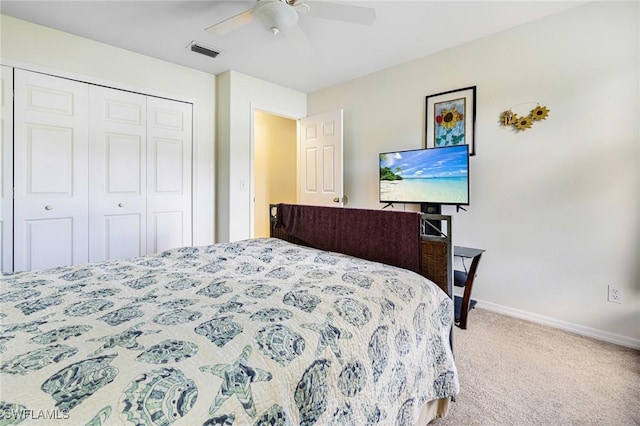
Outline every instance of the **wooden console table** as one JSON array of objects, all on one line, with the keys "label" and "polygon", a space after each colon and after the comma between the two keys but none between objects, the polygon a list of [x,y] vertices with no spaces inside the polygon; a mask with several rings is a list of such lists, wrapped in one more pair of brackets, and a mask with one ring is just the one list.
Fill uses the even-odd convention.
[{"label": "wooden console table", "polygon": [[[454,270],[454,285],[458,287],[464,287],[464,291],[460,306],[459,313],[456,311],[456,321],[461,329],[466,329],[468,313],[470,308],[471,300],[471,295],[474,279],[476,275],[478,265],[482,255],[486,251],[483,249],[472,248],[459,246],[454,246],[454,256],[461,258],[463,266],[465,270]],[[465,259],[472,259],[470,268],[466,270]]]}]

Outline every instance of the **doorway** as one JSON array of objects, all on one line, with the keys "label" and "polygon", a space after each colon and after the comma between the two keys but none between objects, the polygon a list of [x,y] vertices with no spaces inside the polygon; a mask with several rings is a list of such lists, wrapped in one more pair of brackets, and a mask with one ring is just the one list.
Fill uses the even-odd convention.
[{"label": "doorway", "polygon": [[268,205],[278,203],[297,203],[297,120],[258,110],[254,111],[254,119],[253,186],[253,238],[269,237],[269,222]]}]

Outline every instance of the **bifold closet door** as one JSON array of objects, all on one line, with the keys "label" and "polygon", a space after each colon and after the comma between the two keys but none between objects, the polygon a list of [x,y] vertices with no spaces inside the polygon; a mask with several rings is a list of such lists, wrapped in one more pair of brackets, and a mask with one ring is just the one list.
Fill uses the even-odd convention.
[{"label": "bifold closet door", "polygon": [[192,104],[151,97],[147,97],[147,252],[152,253],[192,244],[192,184],[191,180],[192,158]]},{"label": "bifold closet door", "polygon": [[134,93],[92,85],[90,89],[89,188],[89,257],[92,262],[136,257],[146,254],[146,181],[147,177],[146,164],[146,96]]},{"label": "bifold closet door", "polygon": [[52,267],[88,262],[88,182],[87,178],[88,156],[88,84],[42,74],[15,69],[14,79],[14,270],[35,270]]},{"label": "bifold closet door", "polygon": [[13,86],[13,67],[2,66],[0,70],[0,272],[7,273],[13,271],[13,157],[13,104],[12,100]]}]

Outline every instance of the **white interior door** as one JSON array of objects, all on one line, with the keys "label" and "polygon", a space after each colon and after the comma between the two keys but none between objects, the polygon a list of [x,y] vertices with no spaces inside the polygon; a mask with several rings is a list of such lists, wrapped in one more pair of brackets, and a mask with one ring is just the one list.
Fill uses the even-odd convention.
[{"label": "white interior door", "polygon": [[192,161],[192,104],[151,97],[147,97],[147,253],[154,253],[177,247],[192,245],[192,183],[191,179]]},{"label": "white interior door", "polygon": [[147,177],[146,164],[146,96],[119,90],[91,85],[89,91],[90,96],[89,187],[89,260],[93,262],[117,259],[125,259],[140,256],[146,253],[146,181]]},{"label": "white interior door", "polygon": [[51,267],[87,262],[88,254],[88,84],[21,70],[15,70],[14,153],[14,270],[36,270]]},{"label": "white interior door", "polygon": [[345,200],[343,190],[343,110],[339,110],[312,116],[300,120],[300,147],[299,152],[300,174],[300,195],[299,199],[302,204],[332,206],[343,206]]},{"label": "white interior door", "polygon": [[8,273],[13,271],[13,68],[2,66],[0,70],[0,272]]}]

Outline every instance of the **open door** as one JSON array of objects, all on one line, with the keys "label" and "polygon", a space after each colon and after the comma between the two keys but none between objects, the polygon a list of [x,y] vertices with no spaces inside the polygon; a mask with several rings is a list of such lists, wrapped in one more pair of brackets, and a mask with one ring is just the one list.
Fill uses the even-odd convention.
[{"label": "open door", "polygon": [[297,168],[298,148],[298,119],[288,117],[260,110],[254,110],[254,129],[252,191],[252,238],[259,238],[270,237],[270,226],[269,205],[276,203],[297,203],[298,197]]},{"label": "open door", "polygon": [[299,200],[300,204],[318,205],[342,207],[346,201],[343,190],[343,109],[308,117],[300,120],[300,144],[299,155],[300,173],[299,177],[300,183],[300,195]]}]

